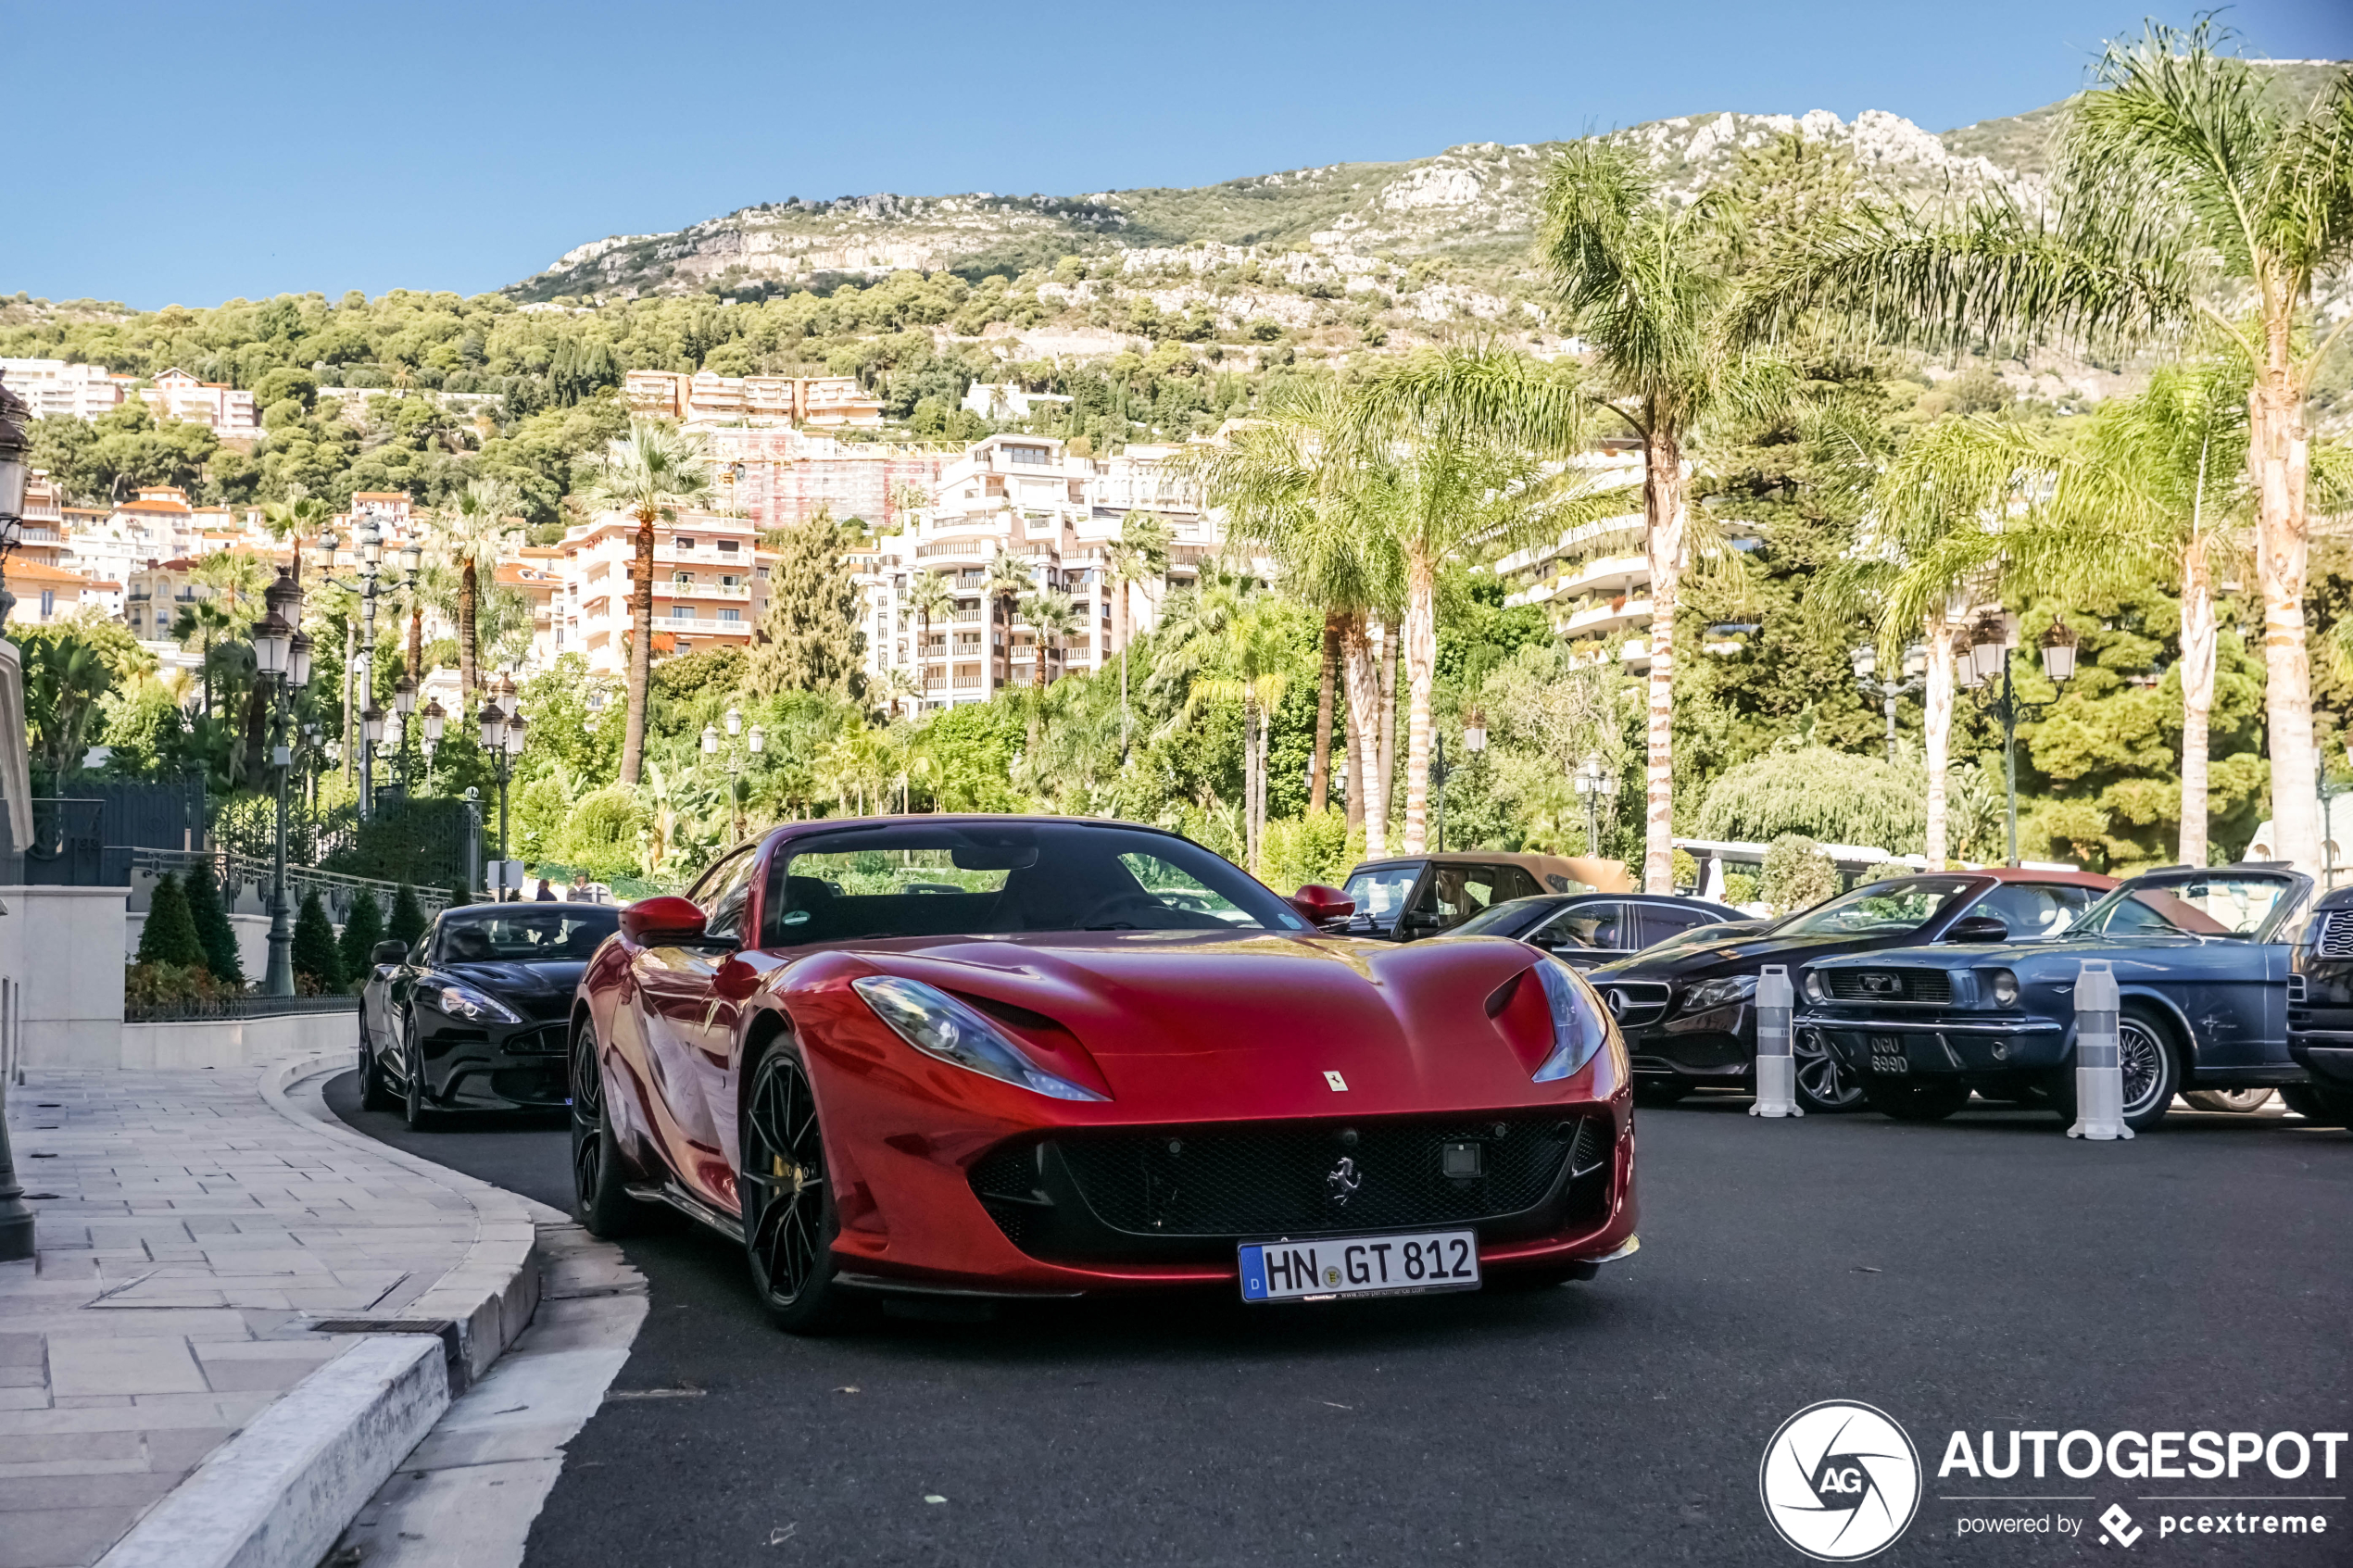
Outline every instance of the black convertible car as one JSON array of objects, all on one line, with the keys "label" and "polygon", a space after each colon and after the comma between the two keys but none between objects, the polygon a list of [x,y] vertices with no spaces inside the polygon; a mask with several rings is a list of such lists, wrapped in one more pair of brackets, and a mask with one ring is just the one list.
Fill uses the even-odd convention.
[{"label": "black convertible car", "polygon": [[567,1030],[574,991],[589,957],[618,928],[619,909],[609,905],[549,902],[462,906],[443,911],[410,950],[396,940],[378,945],[359,1010],[359,1069],[363,1103],[371,1110],[401,1110],[411,1127],[422,1127],[443,1110],[557,1111],[568,1105]]},{"label": "black convertible car", "polygon": [[2309,1075],[2309,1083],[2284,1086],[2279,1092],[2289,1107],[2312,1121],[2338,1126],[2353,1125],[2353,888],[2334,891],[2320,900],[2292,955],[2286,1001],[2287,1048],[2293,1060]]},{"label": "black convertible car", "polygon": [[1536,946],[1579,970],[1616,960],[1695,931],[1746,920],[1742,911],[1728,905],[1675,896],[1586,893],[1517,897],[1492,905],[1448,932],[1444,939],[1478,935],[1510,937]]}]

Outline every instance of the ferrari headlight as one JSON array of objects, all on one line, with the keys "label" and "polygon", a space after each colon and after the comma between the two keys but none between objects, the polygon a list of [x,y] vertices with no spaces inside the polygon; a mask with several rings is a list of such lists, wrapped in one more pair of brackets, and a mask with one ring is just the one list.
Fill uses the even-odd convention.
[{"label": "ferrari headlight", "polygon": [[1996,1005],[2006,1007],[2016,1003],[2020,993],[2018,979],[2013,972],[2005,968],[1985,971],[1988,993]]},{"label": "ferrari headlight", "polygon": [[520,1016],[501,1001],[485,992],[461,982],[447,981],[427,990],[442,1011],[451,1016],[479,1022],[487,1020],[508,1022],[521,1022]]},{"label": "ferrari headlight", "polygon": [[1553,1022],[1554,1047],[1533,1074],[1533,1081],[1541,1083],[1567,1078],[1580,1070],[1601,1048],[1608,1034],[1604,1013],[1587,990],[1560,965],[1548,960],[1537,964],[1534,969],[1547,999]]},{"label": "ferrari headlight", "polygon": [[1684,1014],[1701,1012],[1745,999],[1754,994],[1757,982],[1755,976],[1742,975],[1703,981],[1692,986],[1684,993],[1680,1010]]},{"label": "ferrari headlight", "polygon": [[851,985],[883,1021],[907,1043],[928,1055],[963,1068],[1060,1100],[1100,1101],[1108,1098],[1038,1068],[1013,1041],[978,1011],[935,987],[911,979],[887,975],[860,977]]},{"label": "ferrari headlight", "polygon": [[1820,1003],[1828,1000],[1828,995],[1823,982],[1817,972],[1809,970],[1804,973],[1802,984],[1804,994],[1810,1002]]}]

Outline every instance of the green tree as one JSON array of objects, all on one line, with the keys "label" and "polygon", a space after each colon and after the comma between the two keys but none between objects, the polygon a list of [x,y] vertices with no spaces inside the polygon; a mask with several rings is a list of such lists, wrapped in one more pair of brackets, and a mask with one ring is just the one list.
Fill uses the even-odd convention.
[{"label": "green tree", "polygon": [[1711,784],[1698,816],[1699,835],[1720,840],[1770,843],[1790,833],[1836,844],[1880,847],[1894,854],[1916,853],[1923,837],[1924,802],[1916,780],[1881,759],[1851,755],[1825,747],[1785,745],[1755,760],[1729,769]]},{"label": "green tree", "polygon": [[21,659],[25,709],[32,769],[53,787],[77,773],[96,734],[105,702],[124,684],[153,665],[124,626],[92,613],[14,632]]},{"label": "green tree", "polygon": [[[944,579],[929,571],[919,571],[912,576],[902,601],[918,621],[913,668],[922,688],[929,690],[930,631],[933,621],[950,615],[954,603],[953,595]],[[1007,630],[1008,652],[1010,656],[1011,630]],[[941,671],[943,686],[948,676],[944,668]]]},{"label": "green tree", "polygon": [[849,530],[823,507],[799,525],[780,530],[782,548],[772,573],[761,631],[765,640],[752,648],[751,683],[759,692],[808,691],[859,697],[864,685],[862,665],[865,638],[859,622],[862,599],[847,550],[850,542]]},{"label": "green tree", "polygon": [[1809,908],[1838,893],[1838,875],[1835,865],[1810,837],[1790,832],[1771,840],[1757,879],[1757,896],[1780,915]]},{"label": "green tree", "polygon": [[981,583],[982,599],[989,613],[984,618],[1000,641],[990,651],[992,684],[1009,681],[1012,648],[1011,630],[1018,599],[1035,587],[1032,570],[1023,558],[1001,553],[992,558]]},{"label": "green tree", "polygon": [[343,974],[356,984],[372,972],[374,947],[385,938],[383,909],[371,889],[362,888],[356,896],[346,915],[338,947]]},{"label": "green tree", "polygon": [[402,882],[396,888],[393,906],[385,924],[385,936],[413,947],[428,924],[415,889],[409,883]]},{"label": "green tree", "polygon": [[150,904],[134,959],[140,964],[167,965],[177,968],[206,968],[206,954],[181,881],[176,875],[167,873],[158,879],[151,892]]},{"label": "green tree", "polygon": [[1785,328],[1813,307],[1837,307],[1885,335],[1945,345],[2037,340],[2087,345],[2162,343],[2233,359],[2247,370],[2248,458],[2265,619],[2266,692],[2278,848],[2301,870],[2318,873],[2322,859],[2304,602],[2309,547],[2310,397],[2316,376],[2353,319],[2316,317],[2313,282],[2353,258],[2353,73],[2331,67],[2322,92],[2299,104],[2274,91],[2261,68],[2218,51],[2227,38],[2209,19],[2185,31],[2152,23],[2136,38],[2110,44],[2097,68],[2095,87],[2070,102],[2061,127],[2047,219],[2007,201],[1981,201],[1957,217],[1872,202],[1826,224],[1760,273],[1742,316],[1753,329]]},{"label": "green tree", "polygon": [[224,905],[209,859],[200,859],[187,871],[182,887],[184,901],[205,955],[205,964],[215,979],[225,985],[240,989],[246,984],[235,933]]},{"label": "green tree", "polygon": [[522,544],[522,534],[508,516],[520,503],[511,487],[496,480],[479,479],[470,482],[457,496],[453,510],[433,516],[438,555],[457,570],[456,602],[461,691],[469,702],[480,689],[481,659],[477,614],[483,596],[481,575],[487,567],[495,584],[497,565]]},{"label": "green tree", "polygon": [[1132,638],[1131,594],[1139,586],[1166,578],[1173,536],[1166,521],[1151,511],[1134,510],[1123,519],[1120,537],[1106,549],[1105,583],[1112,593],[1114,614],[1114,637],[1120,650],[1121,713],[1122,750],[1125,755],[1128,745],[1129,698],[1127,646]]},{"label": "green tree", "polygon": [[298,981],[308,982],[312,994],[333,994],[344,991],[345,985],[342,960],[333,928],[316,889],[307,892],[299,907],[292,936],[291,963]]},{"label": "green tree", "polygon": [[627,434],[610,444],[587,495],[590,505],[622,511],[636,524],[632,588],[632,641],[626,683],[627,703],[619,782],[632,786],[639,783],[643,769],[652,645],[655,524],[675,521],[679,509],[702,504],[710,495],[711,482],[705,463],[707,446],[703,437],[655,420],[632,418]]}]

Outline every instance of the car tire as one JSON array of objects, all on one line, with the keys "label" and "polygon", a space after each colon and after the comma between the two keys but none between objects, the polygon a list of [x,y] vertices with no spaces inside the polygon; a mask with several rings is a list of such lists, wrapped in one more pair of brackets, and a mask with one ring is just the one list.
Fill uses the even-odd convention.
[{"label": "car tire", "polygon": [[1815,1031],[1808,1029],[1794,1033],[1792,1043],[1794,1060],[1795,1099],[1808,1113],[1846,1114],[1865,1109],[1866,1097],[1861,1075],[1847,1068]]},{"label": "car tire", "polygon": [[2208,1111],[2246,1114],[2258,1110],[2270,1100],[2274,1091],[2267,1085],[2235,1089],[2201,1089],[2183,1091],[2181,1098],[2192,1107]]},{"label": "car tire", "polygon": [[409,1132],[434,1131],[440,1123],[440,1113],[434,1110],[426,1093],[422,1051],[415,1035],[414,1023],[410,1022],[403,1030],[403,1058],[405,1085],[401,1107],[404,1122]]},{"label": "car tire", "polygon": [[814,1097],[805,1062],[789,1040],[779,1039],[758,1060],[743,1106],[737,1185],[747,1261],[760,1299],[774,1327],[806,1336],[837,1332],[855,1319],[858,1304],[837,1281],[837,1264],[831,1248],[838,1233],[838,1222]]},{"label": "car tire", "polygon": [[400,1101],[384,1083],[370,1036],[363,1005],[359,1014],[359,1040],[358,1064],[361,1109],[369,1111],[387,1112],[401,1109]]},{"label": "car tire", "polygon": [[1872,1074],[1864,1078],[1864,1097],[1871,1110],[1895,1120],[1908,1122],[1932,1122],[1950,1117],[1967,1103],[1971,1093],[1967,1085],[1952,1079],[1932,1079],[1919,1083],[1893,1076]]},{"label": "car tire", "polygon": [[1637,1107],[1664,1108],[1674,1106],[1692,1091],[1692,1084],[1679,1076],[1671,1078],[1635,1078],[1631,1096]]},{"label": "car tire", "polygon": [[[2127,1002],[2119,1015],[2119,1048],[2123,1075],[2123,1123],[2135,1134],[2154,1127],[2164,1119],[2183,1077],[2182,1052],[2169,1023],[2145,1004]],[[2051,1108],[2062,1121],[2072,1126],[2078,1115],[2074,1064],[2070,1061],[2046,1078]]]},{"label": "car tire", "polygon": [[574,1217],[590,1235],[604,1240],[634,1235],[646,1227],[650,1207],[628,1196],[624,1167],[605,1098],[598,1043],[593,1025],[584,1021],[573,1035],[569,1064],[571,1085],[570,1123]]},{"label": "car tire", "polygon": [[2353,1089],[2308,1083],[2283,1086],[2277,1091],[2287,1108],[2314,1125],[2329,1127],[2353,1126]]}]

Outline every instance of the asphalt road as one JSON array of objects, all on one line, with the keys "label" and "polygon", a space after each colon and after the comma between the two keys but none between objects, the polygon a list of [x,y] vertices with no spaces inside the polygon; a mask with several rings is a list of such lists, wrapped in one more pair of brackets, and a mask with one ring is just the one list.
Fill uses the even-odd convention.
[{"label": "asphalt road", "polygon": [[[1825,1399],[1867,1401],[1905,1426],[1925,1466],[1919,1512],[1881,1563],[2042,1563],[2101,1553],[2097,1515],[2115,1501],[2136,1518],[2136,1554],[2187,1563],[2319,1564],[2353,1562],[2353,1504],[2215,1502],[2208,1511],[2322,1513],[2325,1536],[2159,1537],[2154,1496],[2344,1498],[2353,1449],[2340,1450],[2339,1479],[2274,1480],[2259,1466],[2234,1483],[1936,1477],[1953,1430],[2345,1431],[2353,1413],[2353,1136],[2279,1116],[2182,1115],[2130,1144],[2071,1142],[2046,1113],[1981,1109],[1937,1125],[1902,1125],[1870,1115],[1768,1123],[1743,1115],[1746,1100],[1701,1098],[1639,1120],[1642,1251],[1594,1282],[1541,1293],[1252,1310],[1223,1299],[1035,1308],[984,1324],[896,1322],[833,1341],[793,1340],[765,1326],[729,1244],[684,1229],[627,1244],[652,1286],[652,1311],[608,1403],[579,1436],[529,1542],[529,1563],[565,1568],[853,1562],[874,1565],[1802,1563],[1768,1527],[1757,1494],[1761,1453],[1785,1418]],[[379,1137],[558,1206],[568,1201],[565,1134],[540,1123],[411,1136],[392,1117],[358,1113],[349,1076],[327,1094],[344,1119]],[[1960,1536],[1960,1519],[2081,1520],[2081,1535]],[[2092,1500],[1945,1501],[1995,1494]]]}]

